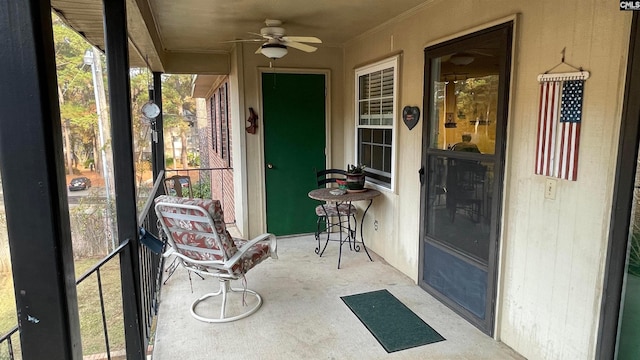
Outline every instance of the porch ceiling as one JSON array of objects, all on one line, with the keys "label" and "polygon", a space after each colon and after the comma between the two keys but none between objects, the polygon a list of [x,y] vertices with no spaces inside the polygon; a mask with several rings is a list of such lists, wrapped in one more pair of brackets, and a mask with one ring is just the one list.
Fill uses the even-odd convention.
[{"label": "porch ceiling", "polygon": [[[73,28],[89,42],[101,50],[105,50],[103,14],[103,0],[51,0],[51,7],[67,24]],[[161,54],[156,51],[152,34],[147,31],[143,15],[135,0],[127,0],[128,29],[130,34],[129,43],[130,63],[132,67],[146,67],[147,62],[154,71],[163,71],[163,66],[160,58]]]},{"label": "porch ceiling", "polygon": [[[403,13],[433,0],[398,0],[381,2],[377,0],[354,0],[346,2],[342,0],[308,1],[290,0],[241,0],[237,1],[219,0],[127,0],[131,62],[132,66],[145,66],[145,59],[154,71],[193,73],[225,74],[228,70],[229,53],[234,44],[224,41],[251,38],[250,32],[259,33],[266,18],[282,20],[288,35],[315,36],[323,40],[322,46],[341,46],[349,40]],[[102,18],[102,0],[51,0],[52,7],[76,30],[101,49],[104,49]],[[193,56],[196,61],[182,61]]]}]

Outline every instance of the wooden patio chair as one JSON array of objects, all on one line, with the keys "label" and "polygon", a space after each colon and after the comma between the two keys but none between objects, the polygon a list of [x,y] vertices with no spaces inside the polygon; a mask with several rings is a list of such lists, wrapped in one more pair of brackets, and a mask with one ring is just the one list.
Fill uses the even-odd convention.
[{"label": "wooden patio chair", "polygon": [[[155,210],[168,242],[168,250],[164,253],[165,257],[175,255],[187,269],[201,275],[215,277],[220,281],[220,287],[217,292],[205,294],[194,301],[191,306],[191,315],[201,321],[215,323],[239,320],[256,312],[262,304],[262,298],[257,292],[244,288],[231,288],[231,281],[243,278],[248,271],[267,258],[277,259],[277,251],[276,238],[273,234],[265,233],[249,241],[232,238],[226,229],[220,201],[207,199],[192,199],[163,195],[156,198]],[[204,316],[196,311],[199,303],[211,298],[216,298],[221,314],[217,317]],[[243,310],[238,314],[227,314],[227,295],[233,292],[242,293]],[[252,295],[256,301],[252,306],[245,306],[245,295]]]},{"label": "wooden patio chair", "polygon": [[164,186],[165,194],[168,195],[180,197],[192,197],[193,195],[190,176],[180,175],[175,175],[169,178],[165,178],[164,182]]}]

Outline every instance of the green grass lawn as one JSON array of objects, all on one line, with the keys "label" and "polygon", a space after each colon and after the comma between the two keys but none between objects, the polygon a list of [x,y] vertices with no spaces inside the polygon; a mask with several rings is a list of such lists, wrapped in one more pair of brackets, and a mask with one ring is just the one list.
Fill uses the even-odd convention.
[{"label": "green grass lawn", "polygon": [[[106,352],[97,278],[95,273],[77,286],[83,354],[87,355]],[[100,272],[104,299],[105,313],[111,352],[116,351],[124,348],[124,327],[123,322],[119,262],[117,256],[102,267]],[[6,273],[0,275],[0,334],[4,334],[17,324],[13,286],[11,274]],[[76,276],[80,276],[97,263],[99,259],[92,258],[88,259],[76,260],[75,264]],[[7,351],[3,345],[1,352]],[[14,337],[14,346],[18,343]],[[5,355],[0,352],[0,359]]]},{"label": "green grass lawn", "polygon": [[7,273],[0,274],[0,334],[5,334],[17,324],[15,305],[15,298],[13,290],[13,282],[11,274]]}]

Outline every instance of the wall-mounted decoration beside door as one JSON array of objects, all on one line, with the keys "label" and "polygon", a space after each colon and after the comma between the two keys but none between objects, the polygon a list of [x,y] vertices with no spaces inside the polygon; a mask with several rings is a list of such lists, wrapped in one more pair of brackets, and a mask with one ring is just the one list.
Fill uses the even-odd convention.
[{"label": "wall-mounted decoration beside door", "polygon": [[258,117],[256,113],[254,111],[250,106],[249,110],[250,112],[250,116],[247,121],[251,124],[247,127],[246,128],[247,133],[251,134],[255,134],[257,130],[257,123]]},{"label": "wall-mounted decoration beside door", "polygon": [[405,106],[403,109],[402,117],[405,124],[408,128],[410,130],[412,130],[417,124],[419,120],[420,116],[420,109],[417,107]]},{"label": "wall-mounted decoration beside door", "polygon": [[[584,83],[589,77],[589,72],[565,63],[563,50],[562,62],[553,68],[538,76],[538,81],[540,85],[540,95],[538,115],[537,141],[535,163],[535,174],[554,177],[572,181],[577,181],[578,160],[584,91]],[[558,73],[550,73],[550,71],[563,64],[568,66],[577,71]]]}]

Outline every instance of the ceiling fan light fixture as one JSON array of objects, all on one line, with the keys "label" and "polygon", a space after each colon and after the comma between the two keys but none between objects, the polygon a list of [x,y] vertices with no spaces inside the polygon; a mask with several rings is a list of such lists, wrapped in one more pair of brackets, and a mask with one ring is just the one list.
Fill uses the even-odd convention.
[{"label": "ceiling fan light fixture", "polygon": [[454,64],[455,65],[468,65],[474,61],[476,59],[472,56],[464,55],[455,55],[450,58],[450,62]]},{"label": "ceiling fan light fixture", "polygon": [[288,51],[286,46],[281,44],[264,44],[261,48],[261,53],[265,56],[272,59],[277,59],[281,58],[286,55]]}]

